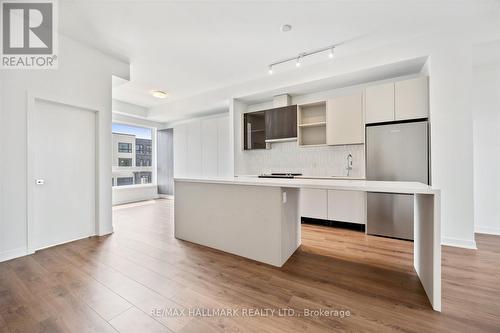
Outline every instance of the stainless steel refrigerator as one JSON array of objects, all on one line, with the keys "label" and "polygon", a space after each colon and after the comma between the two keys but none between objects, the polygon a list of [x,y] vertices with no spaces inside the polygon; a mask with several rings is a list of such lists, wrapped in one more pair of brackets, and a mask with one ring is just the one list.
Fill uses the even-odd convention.
[{"label": "stainless steel refrigerator", "polygon": [[[366,126],[366,170],[367,180],[388,181],[414,181],[429,184],[428,121],[423,121],[389,124],[371,125]],[[403,194],[392,194],[369,192],[367,196],[367,234],[386,236],[403,239],[413,240],[413,195]]]}]

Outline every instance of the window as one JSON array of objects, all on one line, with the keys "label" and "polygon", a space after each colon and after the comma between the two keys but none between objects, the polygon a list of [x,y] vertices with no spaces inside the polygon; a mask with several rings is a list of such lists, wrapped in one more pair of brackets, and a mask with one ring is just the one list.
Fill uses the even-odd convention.
[{"label": "window", "polygon": [[118,177],[117,180],[117,186],[133,185],[134,183],[134,178],[132,177]]},{"label": "window", "polygon": [[132,153],[132,145],[131,143],[127,143],[119,142],[118,145],[118,152],[123,153]]},{"label": "window", "polygon": [[132,159],[130,158],[119,158],[118,161],[118,165],[121,167],[131,167],[132,165]]},{"label": "window", "polygon": [[[155,143],[153,139],[154,130],[147,128],[122,124],[112,123],[113,135],[113,161],[112,182],[113,186],[152,184],[155,178],[155,171],[153,167],[153,162],[155,151]],[[125,153],[131,155],[120,155]]]}]

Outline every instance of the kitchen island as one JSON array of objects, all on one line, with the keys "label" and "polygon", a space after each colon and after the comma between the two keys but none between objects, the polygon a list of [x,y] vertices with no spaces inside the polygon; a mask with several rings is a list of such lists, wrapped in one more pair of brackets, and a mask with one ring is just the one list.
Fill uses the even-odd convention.
[{"label": "kitchen island", "polygon": [[279,267],[283,265],[301,244],[300,219],[300,189],[305,188],[390,193],[414,194],[414,266],[434,310],[441,311],[441,248],[440,211],[440,191],[425,184],[414,182],[397,182],[353,180],[307,179],[268,179],[243,177],[233,178],[175,178],[175,211],[174,230],[176,238],[199,244]]}]

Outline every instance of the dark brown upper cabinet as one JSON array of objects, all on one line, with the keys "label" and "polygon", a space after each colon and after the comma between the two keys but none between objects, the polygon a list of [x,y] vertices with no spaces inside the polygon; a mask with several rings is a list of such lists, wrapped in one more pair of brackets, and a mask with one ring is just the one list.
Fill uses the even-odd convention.
[{"label": "dark brown upper cabinet", "polygon": [[288,106],[282,107],[265,110],[265,140],[273,140],[295,138],[297,137],[297,105]]},{"label": "dark brown upper cabinet", "polygon": [[265,140],[266,140],[265,127],[265,111],[258,111],[260,112],[244,113],[244,150],[261,149],[265,149],[266,145]]}]

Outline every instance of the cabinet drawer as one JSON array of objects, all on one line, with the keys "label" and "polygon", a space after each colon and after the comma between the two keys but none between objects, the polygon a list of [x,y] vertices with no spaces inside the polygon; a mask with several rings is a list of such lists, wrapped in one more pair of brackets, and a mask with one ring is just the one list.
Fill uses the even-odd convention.
[{"label": "cabinet drawer", "polygon": [[328,190],[328,210],[327,208],[328,216],[328,220],[332,220],[336,221],[362,224],[366,224],[366,192],[356,191]]},{"label": "cabinet drawer", "polygon": [[319,189],[311,189],[303,188],[300,192],[300,202],[301,216],[304,217],[314,218],[321,219],[328,219],[327,208],[327,190]]}]

